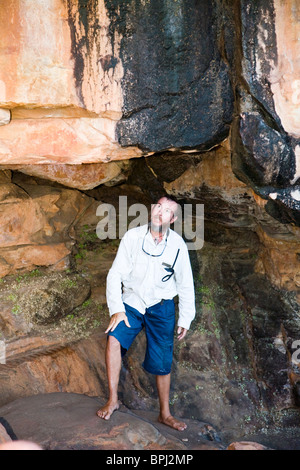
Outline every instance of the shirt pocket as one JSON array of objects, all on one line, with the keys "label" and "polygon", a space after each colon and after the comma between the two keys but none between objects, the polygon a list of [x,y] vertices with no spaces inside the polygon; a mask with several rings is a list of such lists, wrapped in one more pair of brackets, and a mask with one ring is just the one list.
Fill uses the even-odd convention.
[{"label": "shirt pocket", "polygon": [[155,285],[160,288],[168,288],[172,282],[172,280],[173,276],[171,276],[172,272],[172,266],[163,264],[160,262],[155,271]]}]

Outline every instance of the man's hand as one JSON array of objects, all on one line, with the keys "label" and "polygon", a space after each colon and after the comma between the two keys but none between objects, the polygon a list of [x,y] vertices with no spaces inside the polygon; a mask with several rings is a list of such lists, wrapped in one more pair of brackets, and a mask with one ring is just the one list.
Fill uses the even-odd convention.
[{"label": "man's hand", "polygon": [[127,327],[131,327],[129,323],[128,319],[125,313],[126,312],[119,312],[111,316],[110,322],[106,331],[104,332],[107,333],[110,331],[114,331],[120,322],[124,321]]},{"label": "man's hand", "polygon": [[179,326],[177,331],[178,337],[176,338],[180,341],[184,338],[188,330],[184,328]]}]

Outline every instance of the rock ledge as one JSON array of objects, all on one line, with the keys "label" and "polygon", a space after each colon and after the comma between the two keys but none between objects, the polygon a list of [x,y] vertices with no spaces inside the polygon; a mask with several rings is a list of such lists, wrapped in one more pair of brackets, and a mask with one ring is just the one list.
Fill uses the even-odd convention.
[{"label": "rock ledge", "polygon": [[189,428],[184,432],[180,433],[156,422],[157,414],[153,412],[138,411],[134,412],[123,406],[117,411],[109,421],[100,420],[96,415],[96,411],[104,404],[105,400],[84,395],[69,393],[52,393],[37,395],[19,399],[0,408],[0,415],[3,421],[9,424],[18,440],[30,441],[40,445],[44,450],[220,450],[224,448],[219,439],[215,430],[208,424],[192,420],[185,420]]}]

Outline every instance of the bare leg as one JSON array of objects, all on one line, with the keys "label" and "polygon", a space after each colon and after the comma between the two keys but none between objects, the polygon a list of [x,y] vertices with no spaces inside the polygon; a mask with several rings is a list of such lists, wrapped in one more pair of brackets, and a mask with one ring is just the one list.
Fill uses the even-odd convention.
[{"label": "bare leg", "polygon": [[97,414],[101,419],[109,420],[114,411],[119,408],[118,393],[118,387],[121,368],[121,348],[120,344],[118,340],[112,336],[109,335],[106,348],[106,366],[108,382],[109,390],[109,398],[105,406],[98,411]]},{"label": "bare leg", "polygon": [[171,375],[169,374],[167,375],[156,376],[156,380],[159,398],[160,406],[160,414],[158,420],[159,422],[169,426],[180,431],[184,431],[187,426],[184,422],[180,422],[173,417],[170,412],[169,401],[170,389]]}]

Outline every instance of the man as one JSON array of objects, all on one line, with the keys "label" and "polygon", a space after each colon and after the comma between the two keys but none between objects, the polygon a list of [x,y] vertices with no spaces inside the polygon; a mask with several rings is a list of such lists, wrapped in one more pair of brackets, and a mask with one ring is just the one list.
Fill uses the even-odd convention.
[{"label": "man", "polygon": [[123,237],[116,257],[107,277],[107,301],[111,317],[107,330],[108,336],[106,352],[106,362],[109,390],[109,401],[97,413],[100,418],[108,420],[114,411],[119,409],[118,388],[122,357],[126,352],[141,329],[146,328],[147,348],[143,366],[146,371],[155,375],[160,405],[160,413],[158,421],[180,431],[186,430],[186,424],[171,416],[169,405],[171,363],[172,365],[175,322],[175,314],[174,297],[178,294],[179,300],[178,340],[181,341],[185,336],[195,315],[195,298],[193,278],[187,246],[182,238],[168,227],[177,220],[177,212],[179,208],[177,202],[168,196],[164,196],[152,207],[150,224],[130,229]]}]

